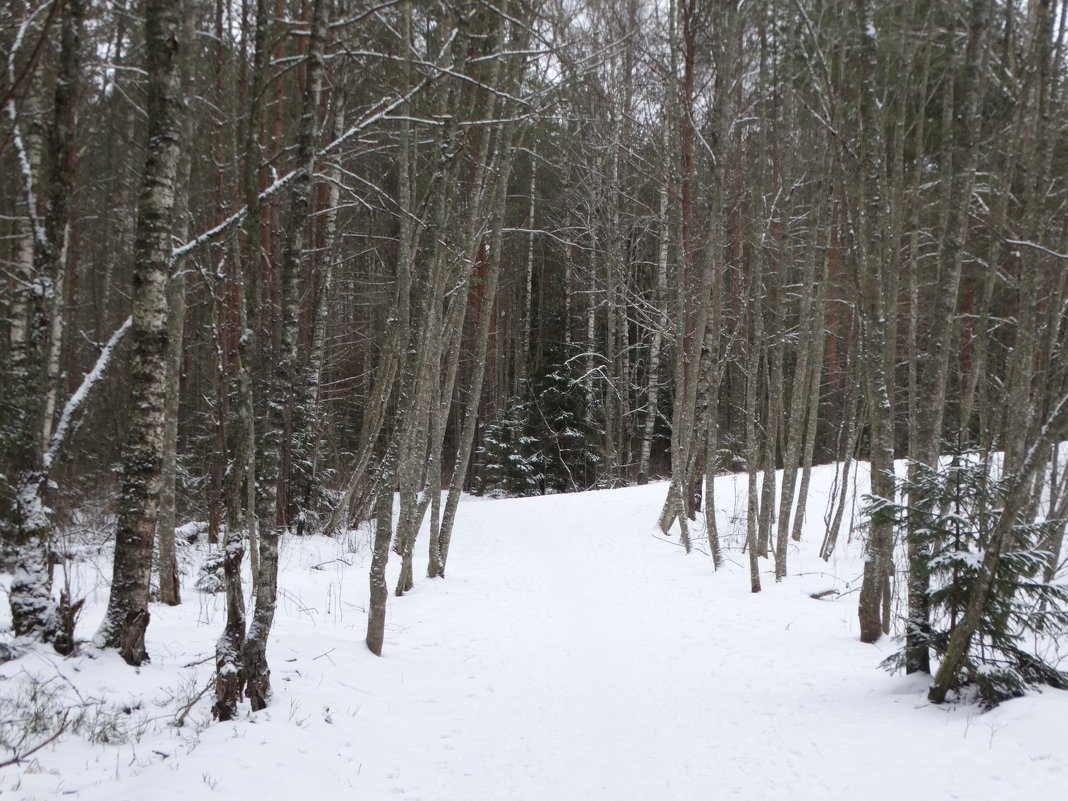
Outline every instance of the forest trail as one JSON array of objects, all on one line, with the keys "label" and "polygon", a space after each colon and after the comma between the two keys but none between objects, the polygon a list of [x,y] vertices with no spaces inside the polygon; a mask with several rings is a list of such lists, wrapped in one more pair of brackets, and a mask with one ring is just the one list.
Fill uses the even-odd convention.
[{"label": "forest trail", "polygon": [[[444,584],[424,585],[423,594],[441,594],[412,616],[405,599],[393,604],[397,657],[408,663],[432,652],[448,659],[439,669],[418,672],[418,691],[410,700],[431,710],[413,736],[412,749],[398,754],[389,782],[396,797],[421,801],[585,799],[836,798],[846,790],[861,799],[950,798],[982,760],[992,782],[1006,766],[989,759],[991,732],[980,718],[969,733],[965,713],[921,708],[924,681],[890,680],[876,668],[889,646],[861,646],[855,638],[855,594],[833,602],[814,601],[807,594],[841,583],[825,571],[857,566],[801,562],[803,575],[751,596],[745,571],[735,564],[715,575],[706,554],[684,556],[677,542],[654,536],[650,525],[664,488],[650,487],[610,492],[465,505],[449,578]],[[945,765],[947,727],[963,727],[962,762]],[[901,768],[911,764],[922,768],[911,775]]]}]

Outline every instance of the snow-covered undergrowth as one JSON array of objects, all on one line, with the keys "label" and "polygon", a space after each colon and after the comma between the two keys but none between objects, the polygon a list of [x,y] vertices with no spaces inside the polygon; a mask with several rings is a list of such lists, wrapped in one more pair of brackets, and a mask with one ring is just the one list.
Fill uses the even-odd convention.
[{"label": "snow-covered undergrowth", "polygon": [[[1013,799],[1061,791],[1068,780],[1068,693],[1045,690],[984,713],[972,704],[927,705],[925,680],[888,675],[877,667],[896,644],[861,645],[857,640],[856,603],[861,572],[859,539],[843,530],[836,556],[826,563],[816,557],[833,467],[816,470],[802,543],[791,543],[788,578],[779,585],[765,572],[763,593],[752,596],[741,546],[744,538],[744,479],[717,482],[717,515],[729,562],[718,574],[701,548],[688,556],[654,529],[666,485],[461,505],[447,580],[421,580],[406,598],[391,598],[384,656],[376,659],[364,646],[368,560],[367,536],[288,538],[283,542],[279,610],[270,650],[274,696],[269,709],[222,725],[210,720],[214,644],[224,621],[223,598],[192,587],[204,548],[192,548],[180,607],[154,606],[147,637],[152,664],[132,670],[115,654],[90,651],[66,660],[41,647],[0,666],[0,741],[26,732],[23,753],[66,723],[65,733],[21,763],[0,769],[0,796],[15,799],[268,799],[459,801],[693,801],[735,799]],[[107,602],[107,559],[102,554],[77,562],[70,579],[74,596],[87,598],[77,636],[90,638]],[[25,717],[38,709],[37,730],[31,734]]]}]

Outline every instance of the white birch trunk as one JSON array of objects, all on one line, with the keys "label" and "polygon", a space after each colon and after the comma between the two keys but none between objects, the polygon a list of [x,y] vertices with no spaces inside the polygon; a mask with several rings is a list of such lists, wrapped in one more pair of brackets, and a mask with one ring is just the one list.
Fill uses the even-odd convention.
[{"label": "white birch trunk", "polygon": [[139,204],[134,271],[131,386],[134,403],[124,444],[122,481],[112,584],[107,612],[95,639],[100,646],[117,648],[127,664],[139,665],[148,658],[144,635],[149,622],[148,593],[161,480],[166,384],[167,309],[166,288],[170,270],[173,232],[172,223],[181,132],[178,51],[181,34],[181,0],[149,0],[146,9],[146,45],[148,65],[148,148]]}]

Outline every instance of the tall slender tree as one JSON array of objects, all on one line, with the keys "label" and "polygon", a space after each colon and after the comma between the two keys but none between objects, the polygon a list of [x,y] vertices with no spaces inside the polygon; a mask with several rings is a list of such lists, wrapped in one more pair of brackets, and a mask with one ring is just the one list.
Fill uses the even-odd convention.
[{"label": "tall slender tree", "polygon": [[148,601],[152,554],[161,482],[166,384],[167,310],[167,287],[172,261],[173,215],[181,138],[181,113],[183,102],[178,59],[183,9],[181,0],[148,0],[145,19],[146,69],[148,84],[147,149],[140,196],[134,258],[131,387],[133,407],[123,449],[123,468],[112,583],[106,615],[95,638],[99,645],[117,649],[127,663],[137,666],[148,658],[144,637],[149,620]]}]

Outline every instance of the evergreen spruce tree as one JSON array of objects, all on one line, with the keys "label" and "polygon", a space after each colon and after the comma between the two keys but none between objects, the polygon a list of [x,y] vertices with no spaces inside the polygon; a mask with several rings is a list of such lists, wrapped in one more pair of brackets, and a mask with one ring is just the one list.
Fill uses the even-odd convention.
[{"label": "evergreen spruce tree", "polygon": [[[912,567],[925,570],[929,582],[930,623],[906,620],[907,632],[914,641],[924,644],[941,661],[955,628],[963,618],[983,565],[983,555],[1001,519],[1009,477],[998,477],[988,458],[975,452],[963,452],[936,468],[913,462],[907,479],[903,479],[898,497],[910,499],[909,506],[869,497],[868,514],[892,514],[898,526],[912,538],[913,552],[926,553],[926,559]],[[1049,557],[1041,548],[1056,521],[1020,519],[1012,529],[1013,546],[1002,555],[979,627],[978,626],[956,688],[972,687],[988,706],[1023,694],[1029,685],[1048,685],[1068,690],[1068,675],[1045,662],[1042,646],[1068,630],[1068,586],[1043,581],[1043,571]],[[883,662],[890,671],[906,667],[907,649],[902,649]],[[906,526],[911,514],[913,526]]]},{"label": "evergreen spruce tree", "polygon": [[481,446],[478,451],[478,457],[481,468],[478,479],[478,494],[496,497],[521,497],[539,494],[543,486],[542,464],[543,460],[540,443],[529,434],[527,406],[514,397],[508,399],[494,421],[484,428]]},{"label": "evergreen spruce tree", "polygon": [[561,370],[553,370],[536,382],[533,389],[532,435],[542,446],[544,456],[543,471],[546,492],[568,492],[588,489],[597,485],[605,462],[603,452],[604,434],[586,414],[587,397],[579,381],[568,376]]}]

